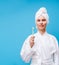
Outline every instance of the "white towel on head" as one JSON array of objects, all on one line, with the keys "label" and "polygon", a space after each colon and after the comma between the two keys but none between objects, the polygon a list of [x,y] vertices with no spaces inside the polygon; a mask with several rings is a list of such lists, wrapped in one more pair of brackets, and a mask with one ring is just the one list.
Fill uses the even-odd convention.
[{"label": "white towel on head", "polygon": [[36,20],[40,18],[40,16],[46,17],[44,18],[48,21],[46,22],[49,23],[49,17],[47,11],[48,10],[44,7],[42,7],[36,12],[35,19]]}]

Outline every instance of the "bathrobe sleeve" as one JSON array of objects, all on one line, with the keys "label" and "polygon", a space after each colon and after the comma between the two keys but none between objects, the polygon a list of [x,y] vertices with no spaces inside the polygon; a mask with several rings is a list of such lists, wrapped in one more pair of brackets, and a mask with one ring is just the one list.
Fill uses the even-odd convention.
[{"label": "bathrobe sleeve", "polygon": [[58,65],[58,42],[56,38],[54,36],[54,41],[56,52],[55,50],[54,57],[54,65]]},{"label": "bathrobe sleeve", "polygon": [[31,59],[33,54],[35,53],[34,47],[34,45],[31,49],[29,41],[30,35],[25,41],[22,47],[20,54],[22,59],[27,63],[29,63],[29,62]]}]

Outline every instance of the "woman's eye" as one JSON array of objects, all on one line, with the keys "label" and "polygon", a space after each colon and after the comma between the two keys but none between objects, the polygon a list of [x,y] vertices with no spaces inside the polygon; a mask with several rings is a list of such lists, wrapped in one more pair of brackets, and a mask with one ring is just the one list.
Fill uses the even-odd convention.
[{"label": "woman's eye", "polygon": [[46,19],[42,19],[42,21],[46,21]]},{"label": "woman's eye", "polygon": [[40,22],[39,18],[37,21]]}]

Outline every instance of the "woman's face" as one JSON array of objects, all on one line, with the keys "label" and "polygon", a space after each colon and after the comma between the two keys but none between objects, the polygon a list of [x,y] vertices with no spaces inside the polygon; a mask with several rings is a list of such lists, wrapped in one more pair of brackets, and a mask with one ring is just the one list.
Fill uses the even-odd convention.
[{"label": "woman's face", "polygon": [[39,16],[41,17],[36,20],[36,25],[39,31],[40,30],[45,30],[46,29],[47,21],[43,16]]}]

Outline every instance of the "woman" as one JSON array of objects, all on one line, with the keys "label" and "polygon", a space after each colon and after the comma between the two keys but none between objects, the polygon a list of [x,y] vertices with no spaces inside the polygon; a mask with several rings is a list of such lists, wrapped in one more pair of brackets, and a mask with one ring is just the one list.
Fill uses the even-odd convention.
[{"label": "woman", "polygon": [[43,8],[40,8],[37,12],[35,16],[36,25],[37,31],[38,29],[37,33],[33,34],[35,35],[30,35],[25,41],[24,43],[20,54],[22,58],[25,62],[29,62],[31,59],[31,65],[58,65],[58,43],[55,37],[52,35],[46,32],[46,27],[49,22],[49,17],[47,13],[47,11],[45,7],[41,7]]}]

